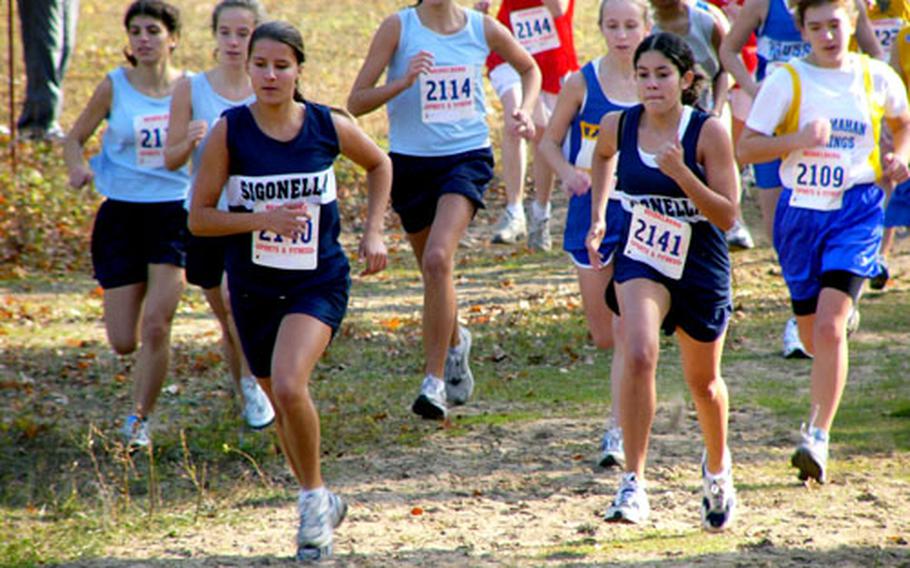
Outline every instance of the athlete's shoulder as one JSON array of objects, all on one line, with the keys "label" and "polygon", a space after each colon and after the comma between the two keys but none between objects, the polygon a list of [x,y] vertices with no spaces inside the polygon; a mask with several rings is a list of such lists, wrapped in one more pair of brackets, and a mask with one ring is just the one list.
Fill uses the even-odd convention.
[{"label": "athlete's shoulder", "polygon": [[234,120],[240,117],[249,115],[251,111],[250,110],[249,105],[238,105],[227,109],[222,112],[221,116],[229,120]]}]

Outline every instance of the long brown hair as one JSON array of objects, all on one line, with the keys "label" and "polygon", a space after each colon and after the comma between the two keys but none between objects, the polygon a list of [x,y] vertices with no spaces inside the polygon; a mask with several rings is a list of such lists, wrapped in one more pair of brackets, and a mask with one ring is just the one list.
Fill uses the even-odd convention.
[{"label": "long brown hair", "polygon": [[[180,12],[178,8],[161,0],[135,0],[128,8],[124,17],[123,24],[128,32],[132,18],[139,16],[147,16],[160,22],[167,29],[169,34],[175,36],[180,36],[181,25]],[[130,52],[129,48],[125,48],[123,52],[125,57],[132,66],[137,66],[137,60],[134,55]]]},{"label": "long brown hair", "polygon": [[[294,53],[297,64],[300,65],[305,62],[305,55],[303,39],[299,30],[294,26],[287,22],[274,20],[258,25],[251,36],[248,48],[248,57],[250,57],[257,41],[264,39],[272,40],[290,47]],[[299,80],[295,82],[295,88],[293,97],[294,101],[302,103],[306,102],[299,88]]]}]

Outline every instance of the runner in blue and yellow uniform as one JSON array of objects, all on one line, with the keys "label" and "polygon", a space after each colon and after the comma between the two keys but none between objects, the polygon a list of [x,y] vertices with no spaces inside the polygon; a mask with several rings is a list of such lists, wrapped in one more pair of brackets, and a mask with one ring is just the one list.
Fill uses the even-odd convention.
[{"label": "runner in blue and yellow uniform", "polygon": [[[883,62],[847,51],[858,15],[851,0],[800,0],[797,11],[800,28],[813,49],[806,57],[792,60],[763,81],[737,151],[744,162],[764,162],[781,157],[780,175],[784,188],[775,214],[774,243],[789,291],[802,342],[814,356],[811,374],[811,415],[801,433],[802,439],[791,460],[801,479],[826,480],[829,433],[846,383],[848,368],[847,319],[865,280],[877,273],[876,258],[881,237],[884,192],[876,183],[884,179],[899,183],[908,177],[907,161],[910,156],[910,117],[905,89],[895,71]],[[894,136],[894,152],[879,156],[879,140],[883,122],[889,126]]]},{"label": "runner in blue and yellow uniform", "polygon": [[[806,56],[812,47],[803,37],[796,23],[791,9],[786,0],[746,0],[724,41],[719,52],[725,68],[733,75],[737,83],[754,100],[760,84],[773,70],[792,58]],[[781,183],[779,175],[780,160],[772,160],[766,163],[752,164],[759,203],[766,235],[771,239],[775,209],[781,192]],[[882,53],[866,12],[865,0],[855,0],[858,15],[856,36],[860,47],[868,54],[877,57]],[[786,358],[806,358],[810,356],[800,340],[795,318],[789,318],[785,325],[782,340],[782,355]],[[758,39],[757,44],[758,64],[754,76],[748,71],[739,57],[739,53],[754,31]]]},{"label": "runner in blue and yellow uniform", "polygon": [[[602,350],[614,347],[612,313],[604,303],[604,294],[613,273],[611,260],[620,237],[619,221],[622,217],[622,207],[618,200],[611,199],[607,207],[609,233],[605,234],[600,250],[604,267],[595,271],[590,264],[585,243],[591,216],[590,170],[600,122],[606,113],[637,105],[637,93],[632,59],[635,49],[650,30],[650,7],[647,0],[601,0],[598,24],[606,41],[607,53],[585,65],[580,72],[570,77],[559,96],[551,119],[540,145],[541,153],[562,181],[563,187],[570,196],[564,234],[563,247],[575,267],[589,331],[596,346]],[[622,434],[618,417],[619,379],[611,381],[613,411],[602,440],[598,464],[605,467],[623,464]],[[620,364],[618,352],[614,351],[611,374],[615,375]],[[568,136],[568,156],[563,153],[564,142]]]}]

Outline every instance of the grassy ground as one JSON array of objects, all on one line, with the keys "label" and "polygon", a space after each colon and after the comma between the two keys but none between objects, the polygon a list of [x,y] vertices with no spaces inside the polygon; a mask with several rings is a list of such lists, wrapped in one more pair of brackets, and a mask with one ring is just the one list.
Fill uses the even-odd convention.
[{"label": "grassy ground", "polygon": [[[315,372],[314,388],[321,412],[326,479],[352,502],[351,516],[338,533],[338,564],[383,566],[672,564],[777,565],[910,565],[910,280],[910,241],[899,239],[892,286],[863,298],[862,328],[851,340],[851,376],[833,434],[832,484],[808,491],[798,484],[786,464],[800,420],[806,419],[809,363],[779,358],[779,333],[789,310],[786,293],[766,243],[734,257],[735,309],[723,365],[732,395],[731,439],[742,506],[739,525],[728,535],[707,538],[697,527],[699,433],[681,376],[674,340],[664,339],[658,380],[659,404],[649,465],[655,521],[642,529],[607,525],[598,519],[615,489],[615,475],[590,468],[609,403],[609,355],[590,347],[572,271],[561,253],[536,254],[485,245],[496,211],[481,211],[471,231],[471,245],[459,251],[460,316],[475,333],[473,368],[479,382],[474,402],[456,411],[446,428],[414,420],[407,409],[420,379],[420,284],[410,251],[390,217],[391,268],[379,277],[355,281],[349,315],[338,338]],[[129,457],[114,433],[130,402],[129,359],[110,354],[101,323],[101,298],[87,267],[87,231],[98,196],[69,191],[57,149],[20,146],[20,174],[0,169],[0,230],[0,566],[232,566],[284,564],[292,551],[294,482],[284,465],[273,430],[257,433],[245,430],[219,354],[217,329],[198,290],[188,290],[175,322],[172,370],[156,415],[152,453]],[[404,1],[265,2],[271,13],[300,24],[309,50],[304,91],[319,101],[342,104],[375,25]],[[82,0],[78,48],[66,85],[65,127],[70,124],[104,71],[120,63],[122,3]],[[205,28],[210,3],[182,1],[186,32],[178,57],[187,68],[199,69],[210,61],[211,43]],[[598,54],[594,0],[578,1],[577,33],[583,58]],[[363,210],[356,180],[345,166],[348,222]],[[362,123],[382,140],[385,116],[377,112]],[[754,203],[745,201],[747,220],[758,227]],[[502,187],[492,188],[490,204],[502,203]],[[556,219],[564,215],[565,198],[556,196]]]}]

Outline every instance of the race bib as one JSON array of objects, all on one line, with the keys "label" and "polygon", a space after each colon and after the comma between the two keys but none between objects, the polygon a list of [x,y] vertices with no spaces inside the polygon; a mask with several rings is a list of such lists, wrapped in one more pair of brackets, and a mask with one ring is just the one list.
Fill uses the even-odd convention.
[{"label": "race bib", "polygon": [[804,149],[799,152],[794,168],[793,186],[789,204],[794,207],[824,211],[837,210],[841,208],[850,166],[850,155],[838,149]]},{"label": "race bib", "polygon": [[164,151],[169,115],[165,114],[137,116],[133,120],[136,155],[136,163],[138,167],[147,168],[164,168]]},{"label": "race bib", "polygon": [[510,15],[511,28],[518,42],[529,52],[533,54],[559,48],[561,44],[556,29],[552,14],[544,5],[521,10],[513,11]]},{"label": "race bib", "polygon": [[421,115],[423,123],[451,123],[475,118],[477,114],[474,99],[474,81],[475,71],[472,65],[460,65],[458,66],[448,66],[432,67],[427,73],[421,74],[419,80],[421,103]]},{"label": "race bib", "polygon": [[689,223],[672,218],[642,206],[637,206],[632,209],[632,217],[629,234],[624,252],[624,256],[648,265],[671,279],[677,280],[681,278],[685,264],[691,239],[691,227]]},{"label": "race bib", "polygon": [[[318,258],[318,245],[319,221],[321,208],[318,203],[299,203],[301,212],[306,211],[310,216],[302,233],[293,239],[265,230],[253,232],[252,247],[252,263],[262,266],[286,270],[311,270],[317,268]],[[253,208],[254,212],[270,211],[283,206],[286,202],[274,201],[255,202]]]},{"label": "race bib", "polygon": [[575,166],[589,171],[592,167],[593,156],[596,145],[599,129],[599,125],[581,121],[579,124],[581,137],[580,138],[580,147],[575,159]]},{"label": "race bib", "polygon": [[890,19],[880,19],[871,21],[872,26],[875,36],[883,50],[887,59],[896,40],[900,31],[905,25],[903,20],[899,18],[894,18]]}]

